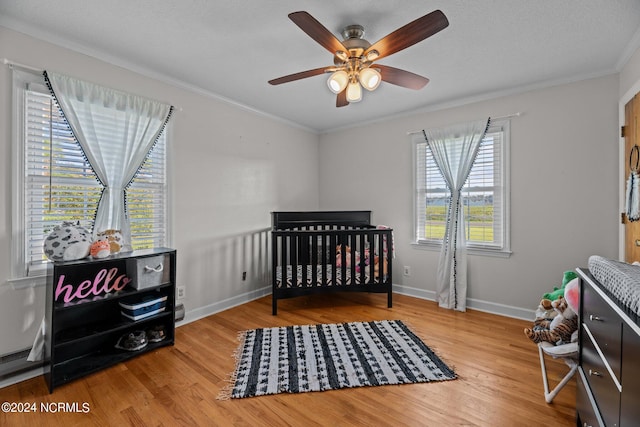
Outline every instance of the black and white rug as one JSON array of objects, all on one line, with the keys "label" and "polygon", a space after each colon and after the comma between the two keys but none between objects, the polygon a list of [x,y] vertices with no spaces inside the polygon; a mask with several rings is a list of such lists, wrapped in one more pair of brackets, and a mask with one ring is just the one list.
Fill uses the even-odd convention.
[{"label": "black and white rug", "polygon": [[242,342],[236,353],[237,364],[229,386],[220,394],[219,399],[240,398],[281,393],[294,393],[331,390],[340,388],[440,381],[455,379],[456,374],[400,320],[294,326],[256,329],[243,332],[240,337]]}]

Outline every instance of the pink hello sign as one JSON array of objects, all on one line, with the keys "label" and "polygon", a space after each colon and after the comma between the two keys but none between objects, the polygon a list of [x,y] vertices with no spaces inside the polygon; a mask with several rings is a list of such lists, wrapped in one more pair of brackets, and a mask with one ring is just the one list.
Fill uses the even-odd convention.
[{"label": "pink hello sign", "polygon": [[102,269],[98,271],[93,280],[89,279],[83,280],[76,287],[72,284],[65,284],[65,275],[60,275],[55,290],[55,299],[56,303],[61,297],[65,304],[77,300],[85,299],[94,296],[98,296],[112,292],[116,292],[122,290],[132,280],[124,274],[120,274],[117,266],[110,269]]}]

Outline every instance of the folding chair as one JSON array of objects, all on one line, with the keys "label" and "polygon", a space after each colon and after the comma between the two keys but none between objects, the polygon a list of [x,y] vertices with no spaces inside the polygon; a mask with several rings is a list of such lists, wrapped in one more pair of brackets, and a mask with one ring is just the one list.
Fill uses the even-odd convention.
[{"label": "folding chair", "polygon": [[[578,366],[577,362],[578,354],[578,343],[574,342],[558,345],[557,346],[547,342],[541,342],[538,345],[543,382],[544,384],[545,399],[547,403],[551,403],[560,390],[564,387],[573,376],[577,370]],[[546,370],[545,359],[545,354],[556,359],[560,358],[565,362],[570,369],[568,373],[563,378],[555,387],[553,390],[549,391],[549,383]]]}]

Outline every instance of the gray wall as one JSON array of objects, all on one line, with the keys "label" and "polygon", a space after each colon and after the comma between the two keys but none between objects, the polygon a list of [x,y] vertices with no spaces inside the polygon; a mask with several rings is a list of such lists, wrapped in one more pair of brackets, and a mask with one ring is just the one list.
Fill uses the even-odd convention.
[{"label": "gray wall", "polygon": [[[177,276],[179,285],[186,287],[185,306],[188,320],[249,300],[270,291],[265,279],[266,257],[264,246],[266,232],[259,232],[270,226],[270,212],[274,210],[318,210],[318,135],[230,104],[206,94],[191,91],[125,70],[82,54],[0,27],[0,57],[39,68],[44,68],[169,103],[177,107],[171,121],[171,159],[170,172],[173,240],[171,244],[178,252]],[[5,280],[10,278],[11,222],[11,72],[7,66],[0,65],[0,201],[0,333],[0,356],[31,346],[44,311],[44,288],[40,286],[17,289]],[[247,271],[247,281],[242,281],[242,271]]]},{"label": "gray wall", "polygon": [[[511,241],[513,254],[507,259],[469,255],[468,306],[528,318],[544,293],[561,283],[563,271],[586,265],[589,254],[617,257],[618,187],[618,74],[517,94],[438,111],[421,113],[322,135],[320,146],[320,205],[326,209],[373,209],[375,222],[394,226],[397,255],[393,277],[399,291],[428,298],[434,297],[438,252],[419,249],[412,245],[412,150],[407,132],[429,127],[438,127],[493,116],[522,112],[522,116],[511,120]],[[402,265],[411,266],[412,277],[402,277]]]}]

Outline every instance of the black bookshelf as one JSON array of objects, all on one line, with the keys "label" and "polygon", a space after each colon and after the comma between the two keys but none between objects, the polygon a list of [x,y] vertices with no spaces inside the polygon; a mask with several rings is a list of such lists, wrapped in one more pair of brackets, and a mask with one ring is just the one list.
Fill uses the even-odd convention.
[{"label": "black bookshelf", "polygon": [[[44,375],[51,393],[58,386],[158,348],[174,344],[175,330],[175,301],[176,251],[172,249],[158,248],[113,255],[102,259],[86,259],[74,261],[51,263],[48,269],[46,305],[45,363],[50,367]],[[161,327],[165,333],[164,339],[158,343],[150,342],[142,349],[133,351],[116,348],[116,344],[121,337],[135,331],[145,331],[155,327]],[[162,311],[137,320],[131,320],[122,314],[121,302],[165,299]],[[139,272],[146,264],[159,265],[163,265],[162,272],[156,273],[150,281]]]}]

